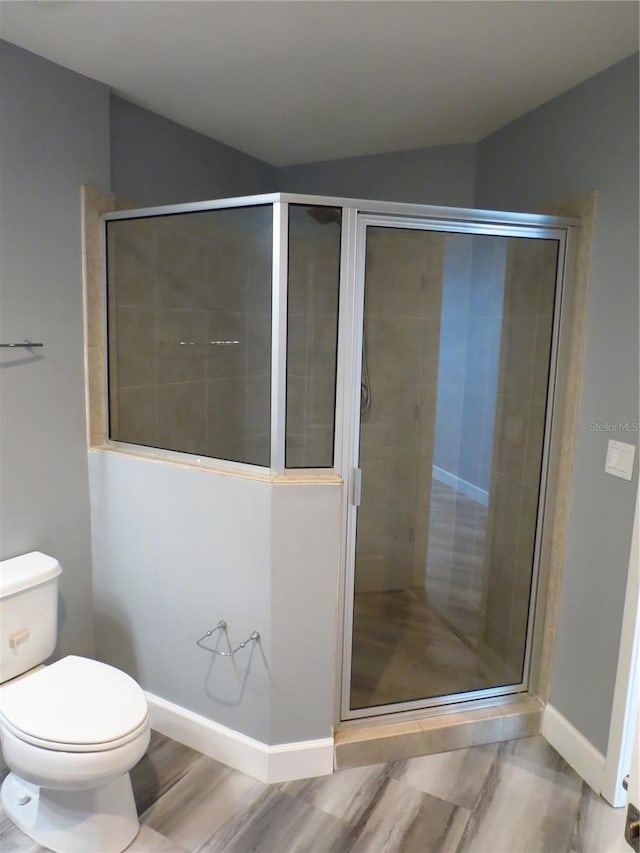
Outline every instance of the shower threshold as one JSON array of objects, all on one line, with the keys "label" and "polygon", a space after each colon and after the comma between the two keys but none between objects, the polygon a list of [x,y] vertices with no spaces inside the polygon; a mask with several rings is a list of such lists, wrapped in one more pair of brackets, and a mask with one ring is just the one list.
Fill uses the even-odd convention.
[{"label": "shower threshold", "polygon": [[450,713],[405,717],[400,721],[396,715],[393,719],[363,719],[340,723],[335,734],[335,769],[341,769],[404,759],[540,734],[543,705],[539,699],[526,695],[493,706],[463,710],[458,708]]}]

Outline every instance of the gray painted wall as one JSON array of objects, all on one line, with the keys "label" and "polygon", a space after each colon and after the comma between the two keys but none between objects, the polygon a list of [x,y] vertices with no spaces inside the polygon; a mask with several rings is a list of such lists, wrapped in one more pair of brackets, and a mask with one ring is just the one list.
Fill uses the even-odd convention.
[{"label": "gray painted wall", "polygon": [[475,171],[475,145],[443,146],[285,167],[278,170],[278,191],[379,199],[404,202],[467,207],[473,206]]},{"label": "gray painted wall", "polygon": [[[335,668],[335,610],[338,582],[341,485],[279,484],[94,450],[89,455],[91,490],[97,649],[99,658],[130,672],[151,693],[268,744],[330,737],[332,729]],[[212,656],[196,646],[196,640],[225,618],[233,646],[258,629],[261,643],[239,652],[233,659]]]},{"label": "gray painted wall", "polygon": [[82,277],[81,266],[80,185],[107,186],[109,178],[109,93],[106,87],[5,42],[0,42],[0,127],[2,156],[0,163],[0,334],[3,342],[29,338],[46,344],[38,359],[24,359],[16,352],[0,350],[0,559],[36,549],[55,555],[65,569],[61,579],[61,626],[58,653],[93,654],[89,501],[85,428]]},{"label": "gray painted wall", "polygon": [[637,444],[637,433],[610,433],[594,431],[589,424],[638,421],[638,54],[634,55],[530,113],[484,140],[479,147],[476,203],[479,207],[532,210],[552,201],[596,189],[598,194],[582,393],[579,414],[564,569],[550,702],[601,752],[606,752],[628,566],[637,477],[630,483],[603,473],[608,437]]},{"label": "gray painted wall", "polygon": [[277,181],[275,168],[261,161],[120,98],[111,96],[111,189],[117,197],[140,206],[149,206],[255,194],[275,191]]},{"label": "gray painted wall", "polygon": [[[264,742],[270,739],[270,690],[267,663],[271,658],[270,577],[270,483],[225,476],[188,467],[96,451],[89,454],[91,490],[97,657],[130,673],[148,692]],[[239,654],[234,661],[211,655],[196,646],[196,640],[223,619],[227,620],[230,641],[236,645],[258,629],[262,646]]]},{"label": "gray painted wall", "polygon": [[271,622],[272,658],[270,662],[271,712],[271,743],[275,744],[330,737],[333,732],[335,679],[337,666],[336,629],[342,510],[345,489],[337,484],[279,484],[272,485],[271,509],[272,513]]}]

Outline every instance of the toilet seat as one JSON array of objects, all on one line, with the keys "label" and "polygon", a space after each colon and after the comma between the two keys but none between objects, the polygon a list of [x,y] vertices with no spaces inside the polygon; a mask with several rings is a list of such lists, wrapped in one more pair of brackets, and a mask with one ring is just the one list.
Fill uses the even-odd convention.
[{"label": "toilet seat", "polygon": [[149,719],[148,715],[140,725],[133,731],[115,740],[101,743],[77,744],[46,740],[24,732],[19,728],[8,721],[0,711],[0,726],[12,734],[22,742],[36,746],[42,749],[64,752],[74,752],[81,753],[109,751],[125,745],[135,740],[149,728]]},{"label": "toilet seat", "polygon": [[68,656],[41,670],[4,687],[0,692],[0,724],[22,741],[44,749],[65,752],[101,752],[117,748],[138,738],[149,726],[147,702],[142,690],[134,680],[124,673],[104,663],[75,656]]}]

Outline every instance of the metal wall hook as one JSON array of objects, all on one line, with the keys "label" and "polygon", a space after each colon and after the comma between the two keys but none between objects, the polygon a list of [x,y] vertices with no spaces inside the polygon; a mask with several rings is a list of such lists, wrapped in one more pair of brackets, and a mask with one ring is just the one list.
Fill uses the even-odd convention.
[{"label": "metal wall hook", "polygon": [[204,641],[219,631],[226,631],[227,625],[226,621],[220,620],[218,624],[212,629],[206,632],[201,638],[196,641],[197,646],[211,653],[221,656],[230,657],[234,655],[239,651],[247,646],[251,642],[256,642],[260,639],[260,635],[258,631],[253,631],[251,635],[245,641],[240,643],[234,650],[230,648],[226,651],[212,648],[204,644]]}]

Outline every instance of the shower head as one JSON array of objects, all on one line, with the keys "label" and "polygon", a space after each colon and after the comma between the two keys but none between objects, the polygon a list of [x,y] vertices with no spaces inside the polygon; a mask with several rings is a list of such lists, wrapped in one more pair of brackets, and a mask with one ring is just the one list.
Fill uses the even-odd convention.
[{"label": "shower head", "polygon": [[309,208],[307,212],[310,217],[320,224],[327,224],[334,223],[340,225],[341,223],[341,208],[319,206],[317,207]]}]

